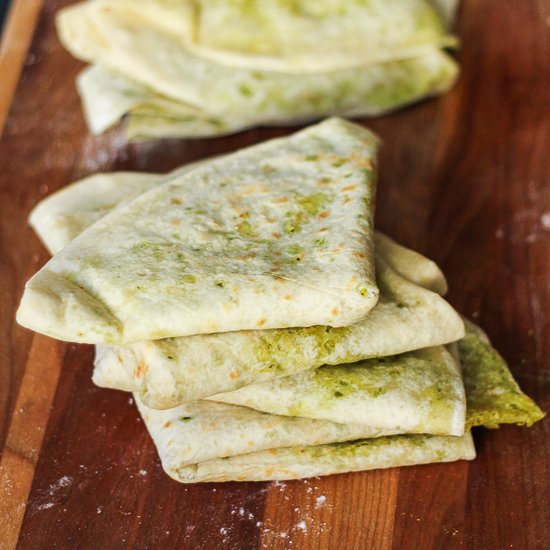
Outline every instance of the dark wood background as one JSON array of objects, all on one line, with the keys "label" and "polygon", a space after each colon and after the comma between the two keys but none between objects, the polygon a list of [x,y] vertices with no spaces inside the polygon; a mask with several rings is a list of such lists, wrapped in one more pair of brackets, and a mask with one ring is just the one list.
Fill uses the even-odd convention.
[{"label": "dark wood background", "polygon": [[[0,147],[0,358],[0,548],[66,548],[313,549],[550,548],[550,419],[530,429],[511,427],[474,433],[479,456],[476,461],[343,475],[295,482],[180,485],[164,475],[146,431],[127,395],[94,387],[91,382],[92,347],[63,344],[17,327],[13,316],[25,281],[48,259],[45,251],[26,224],[27,213],[43,196],[91,172],[123,169],[164,171],[190,161],[288,133],[291,129],[258,129],[223,139],[126,145],[117,130],[96,139],[87,133],[72,80],[82,66],[61,48],[54,33],[53,16],[64,0],[17,0],[0,59],[11,70],[0,74],[0,110],[11,104]],[[464,0],[459,21],[462,74],[457,86],[444,97],[428,100],[393,115],[366,122],[383,137],[377,212],[377,225],[402,242],[435,258],[449,275],[451,303],[484,326],[523,387],[548,412],[550,404],[550,3],[536,0]],[[35,14],[39,14],[33,38],[19,74]],[[9,82],[19,82],[12,102],[8,96]]]}]

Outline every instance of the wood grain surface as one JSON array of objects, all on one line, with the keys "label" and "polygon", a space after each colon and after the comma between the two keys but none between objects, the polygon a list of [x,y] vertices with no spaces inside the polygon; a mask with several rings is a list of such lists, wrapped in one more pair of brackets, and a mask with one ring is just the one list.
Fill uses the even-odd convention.
[{"label": "wood grain surface", "polygon": [[[47,254],[26,224],[27,213],[42,197],[78,178],[97,171],[122,169],[164,171],[193,160],[289,133],[292,129],[260,129],[221,139],[198,141],[173,141],[127,145],[116,130],[96,139],[86,132],[73,82],[81,65],[62,49],[55,36],[53,16],[66,1],[43,0],[32,41],[24,64],[13,62],[0,83],[20,80],[12,102],[5,91],[0,97],[0,113],[11,104],[0,147],[0,450],[0,549],[66,548],[313,549],[550,548],[550,420],[546,419],[531,429],[512,427],[474,433],[479,456],[475,461],[342,475],[294,482],[179,485],[163,474],[153,446],[128,395],[92,386],[92,347],[60,343],[17,327],[13,317],[26,279],[47,260]],[[366,123],[383,137],[377,210],[377,227],[437,260],[449,276],[451,303],[484,327],[508,361],[521,386],[548,412],[550,404],[550,2],[530,0],[464,0],[458,28],[462,40],[460,81],[450,94]],[[3,59],[21,49],[20,36],[34,28],[31,16],[23,32],[8,27],[10,41],[2,44]]]}]

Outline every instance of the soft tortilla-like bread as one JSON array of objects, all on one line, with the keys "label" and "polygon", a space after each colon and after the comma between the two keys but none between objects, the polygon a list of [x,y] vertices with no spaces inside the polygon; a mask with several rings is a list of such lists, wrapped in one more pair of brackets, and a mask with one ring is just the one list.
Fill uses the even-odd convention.
[{"label": "soft tortilla-like bread", "polygon": [[332,328],[323,326],[295,329],[238,332],[167,339],[102,349],[95,362],[97,370],[94,380],[100,385],[104,385],[100,378],[101,371],[123,367],[133,380],[132,387],[147,405],[156,408],[167,408],[222,392],[231,391],[240,387],[293,374],[326,364],[348,363],[371,357],[382,357],[454,341],[462,337],[464,329],[462,319],[443,298],[406,280],[390,268],[381,256],[377,255],[377,276],[381,294],[378,303],[365,320],[348,327]]},{"label": "soft tortilla-like bread", "polygon": [[[177,448],[189,443],[187,439],[172,440],[171,448],[167,449],[166,440],[158,423],[151,424],[150,418],[168,411],[155,411],[148,409],[146,423],[159,452],[163,466],[168,475],[181,482],[245,480],[288,479],[386,467],[474,458],[475,453],[469,433],[462,437],[413,435],[400,435],[331,444],[290,448],[281,447],[250,453],[223,457],[192,465],[177,460]],[[503,360],[490,345],[484,334],[472,324],[468,324],[468,336],[459,342],[460,355],[465,379],[467,400],[466,423],[468,427],[483,425],[489,427],[496,427],[501,423],[531,424],[541,419],[544,415],[532,400],[521,392]]]},{"label": "soft tortilla-like bread", "polygon": [[[377,0],[366,2],[315,2],[302,3],[298,14],[287,2],[237,3],[225,3],[146,0],[135,2],[97,0],[66,8],[59,13],[57,24],[61,42],[77,57],[94,65],[79,76],[78,84],[88,125],[96,133],[102,132],[127,115],[126,134],[133,139],[150,139],[166,137],[205,137],[225,134],[260,124],[295,124],[325,116],[370,116],[380,114],[449,89],[457,78],[457,64],[441,50],[455,43],[434,9],[425,0]],[[277,34],[281,25],[285,26],[284,34]],[[253,38],[260,32],[261,42]]]},{"label": "soft tortilla-like bread", "polygon": [[285,138],[273,140],[215,160],[175,178],[110,213],[74,239],[27,283],[17,317],[21,325],[56,338],[78,342],[120,344],[196,334],[316,325],[345,326],[362,320],[377,302],[378,292],[374,277],[372,217],[377,140],[368,130],[340,119],[331,119]]},{"label": "soft tortilla-like bread", "polygon": [[[222,336],[185,337],[167,355],[173,358],[167,361],[165,355],[147,351],[157,347],[162,350],[166,343],[162,341],[112,348],[100,346],[97,351],[93,380],[97,385],[127,391],[141,391],[148,406],[165,408],[222,391],[229,391],[245,384],[266,380],[322,364],[324,358],[331,359],[323,346],[308,359],[306,342],[300,344],[298,336],[288,338],[286,348],[280,345],[282,333],[268,331],[262,335],[251,331],[244,338],[233,333]],[[432,261],[398,244],[378,232],[375,237],[377,255],[390,262],[399,276],[390,268],[378,267],[379,278],[387,284],[392,294],[382,299],[366,322],[372,327],[361,336],[360,327],[356,327],[357,352],[349,360],[377,355],[389,355],[458,339],[463,335],[462,322],[445,302],[402,281],[403,278],[429,288],[446,288],[444,276]],[[48,248],[56,252],[85,229],[88,224],[98,220],[112,209],[159,185],[164,181],[160,175],[150,176],[139,174],[134,181],[127,172],[92,176],[63,189],[40,202],[30,215],[30,222]],[[266,360],[265,348],[271,348],[274,358],[282,364],[279,372],[262,369]],[[225,369],[212,370],[211,356],[225,356],[228,362]],[[266,343],[264,347],[257,346],[257,353],[241,355],[254,341]],[[325,329],[303,330],[306,339],[309,333],[323,333]],[[291,362],[296,355],[286,351],[298,347],[298,362]],[[331,348],[330,333],[325,333],[323,343]],[[197,167],[195,163],[178,169],[177,173]],[[345,362],[345,341],[340,356]],[[146,374],[157,369],[159,374]],[[236,350],[232,356],[227,353],[232,349]],[[174,172],[163,177],[175,177]],[[388,301],[395,306],[382,305]],[[403,322],[394,322],[399,316]],[[404,292],[408,288],[413,294]]]},{"label": "soft tortilla-like bread", "polygon": [[233,392],[212,396],[209,400],[244,406],[277,415],[296,416],[342,423],[362,424],[389,429],[401,428],[401,433],[420,433],[458,435],[463,435],[466,404],[461,374],[456,361],[443,345],[398,355],[333,366],[325,366],[260,384],[247,385]]},{"label": "soft tortilla-like bread", "polygon": [[451,462],[459,460],[473,460],[476,455],[472,437],[469,432],[460,437],[420,435],[399,435],[323,445],[272,449],[212,460],[188,466],[170,468],[163,464],[166,473],[176,480],[184,483],[238,481],[261,481],[297,479],[343,473],[424,464],[438,462]]},{"label": "soft tortilla-like bread", "polygon": [[445,277],[438,265],[424,256],[415,251],[401,245],[383,233],[376,232],[375,237],[375,247],[377,251],[382,254],[386,262],[397,272],[404,277],[417,285],[442,295],[446,294],[448,289]]},{"label": "soft tortilla-like bread", "polygon": [[[219,91],[208,84],[214,107],[206,102],[199,106],[155,92],[143,84],[99,65],[95,65],[82,71],[77,81],[87,123],[92,132],[99,134],[117,123],[126,115],[125,135],[131,139],[156,139],[170,137],[186,137],[197,138],[223,135],[261,124],[281,125],[301,123],[328,115],[356,117],[373,116],[383,114],[426,97],[444,92],[452,86],[458,73],[457,65],[446,53],[433,49],[420,56],[357,69],[303,76],[264,73],[259,80],[257,71],[229,75],[211,74],[209,82],[223,82],[223,78],[229,79]],[[190,78],[186,79],[189,98],[195,95],[194,81]],[[199,74],[219,73],[208,64]],[[251,90],[245,95],[241,94],[242,89]],[[256,97],[256,104],[250,99]],[[187,70],[193,65],[188,63]]]},{"label": "soft tortilla-like bread", "polygon": [[[76,56],[87,61],[101,61],[121,71],[127,70],[125,53],[143,59],[160,51],[165,57],[169,54],[159,40],[153,40],[153,36],[170,38],[173,49],[234,69],[265,70],[281,73],[307,73],[330,72],[345,68],[365,66],[420,55],[428,48],[443,48],[457,44],[455,38],[450,36],[436,10],[425,0],[349,0],[305,0],[295,5],[284,0],[255,0],[244,2],[142,0],[138,3],[126,0],[96,0],[71,6],[58,13],[57,26],[62,43]],[[135,21],[135,30],[124,26]]]}]

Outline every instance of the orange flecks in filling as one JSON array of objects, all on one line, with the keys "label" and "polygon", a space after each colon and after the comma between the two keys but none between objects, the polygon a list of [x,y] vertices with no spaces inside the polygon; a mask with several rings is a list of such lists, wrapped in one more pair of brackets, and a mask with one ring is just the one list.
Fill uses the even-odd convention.
[{"label": "orange flecks in filling", "polygon": [[164,425],[164,428],[169,428],[171,425],[171,421],[167,421]]},{"label": "orange flecks in filling", "polygon": [[281,197],[279,198],[274,200],[273,202],[277,204],[283,204],[288,202],[289,201],[288,197]]},{"label": "orange flecks in filling", "polygon": [[323,218],[321,219],[327,218],[330,214],[330,212],[325,210],[326,211],[322,211],[319,215],[319,218]]},{"label": "orange flecks in filling", "polygon": [[353,252],[352,255],[357,258],[361,259],[365,259],[366,258],[365,254],[358,252]]},{"label": "orange flecks in filling", "polygon": [[291,295],[285,295],[284,298],[285,300],[289,300],[288,301],[293,299],[293,296]]},{"label": "orange flecks in filling", "polygon": [[233,370],[230,374],[230,378],[233,380],[235,380],[239,378],[240,376],[239,372],[237,370]]},{"label": "orange flecks in filling", "polygon": [[257,326],[261,326],[265,324],[266,320],[266,319],[262,318],[264,319],[259,319],[257,322]]},{"label": "orange flecks in filling", "polygon": [[331,310],[332,315],[334,316],[338,315],[338,307],[337,309],[336,307]]},{"label": "orange flecks in filling", "polygon": [[343,201],[344,204],[347,204],[351,202],[351,199],[349,197],[345,197]]},{"label": "orange flecks in filling", "polygon": [[319,233],[328,231],[328,228],[326,227],[322,227],[324,228],[319,229]]},{"label": "orange flecks in filling", "polygon": [[343,188],[342,187],[342,192],[348,192],[353,190],[357,188],[357,185],[349,185]]},{"label": "orange flecks in filling", "polygon": [[277,239],[281,238],[281,234],[277,232],[273,232],[272,235],[275,239]]},{"label": "orange flecks in filling", "polygon": [[237,256],[236,259],[241,260],[246,260],[253,259],[257,257],[257,254],[253,252],[250,252],[244,255]]}]

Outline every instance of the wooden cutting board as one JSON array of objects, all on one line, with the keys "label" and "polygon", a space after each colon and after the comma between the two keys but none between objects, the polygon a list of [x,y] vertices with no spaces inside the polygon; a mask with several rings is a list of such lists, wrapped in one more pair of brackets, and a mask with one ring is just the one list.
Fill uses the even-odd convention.
[{"label": "wooden cutting board", "polygon": [[[54,13],[66,0],[16,0],[0,53],[0,114],[11,105],[0,147],[0,358],[0,548],[42,549],[59,548],[319,549],[550,548],[550,419],[530,429],[515,427],[475,431],[478,457],[475,461],[334,476],[294,482],[179,485],[163,473],[152,444],[128,395],[92,386],[92,347],[59,343],[16,326],[13,316],[26,280],[47,260],[47,253],[25,223],[29,211],[42,197],[93,171],[126,170],[166,171],[189,161],[232,150],[293,131],[287,128],[254,130],[230,137],[203,141],[172,141],[127,145],[117,130],[96,138],[86,132],[73,82],[81,65],[61,48],[54,31]],[[377,212],[377,227],[437,260],[449,277],[451,303],[483,326],[508,361],[522,388],[550,412],[550,3],[539,0],[465,0],[460,18],[462,76],[456,87],[446,95],[366,123],[383,137]]]}]

